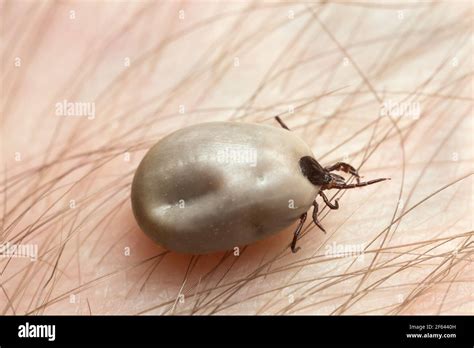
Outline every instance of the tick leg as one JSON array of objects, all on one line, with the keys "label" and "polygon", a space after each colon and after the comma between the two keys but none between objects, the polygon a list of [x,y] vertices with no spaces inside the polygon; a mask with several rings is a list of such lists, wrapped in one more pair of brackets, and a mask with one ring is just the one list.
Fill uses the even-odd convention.
[{"label": "tick leg", "polygon": [[288,127],[279,116],[275,116],[276,121],[280,124],[281,127],[290,131],[290,129]]},{"label": "tick leg", "polygon": [[305,221],[307,216],[307,213],[305,213],[300,216],[300,220],[296,229],[294,233],[293,239],[291,245],[291,249],[293,253],[295,253],[301,248],[296,248],[296,243]]},{"label": "tick leg", "polygon": [[324,193],[325,192],[319,191],[319,194],[323,199],[325,203],[330,209],[334,209],[334,210],[339,208],[339,204],[338,202],[339,198],[335,200],[335,202],[336,203],[332,204]]},{"label": "tick leg", "polygon": [[360,181],[360,175],[359,175],[357,170],[352,166],[351,165],[344,162],[338,162],[335,164],[324,168],[329,172],[334,171],[342,171],[348,173],[349,173],[355,176],[357,183],[361,182]]},{"label": "tick leg", "polygon": [[318,213],[318,205],[315,199],[313,202],[313,209],[312,218],[314,223],[325,233],[327,232],[325,230],[318,219],[317,215]]}]

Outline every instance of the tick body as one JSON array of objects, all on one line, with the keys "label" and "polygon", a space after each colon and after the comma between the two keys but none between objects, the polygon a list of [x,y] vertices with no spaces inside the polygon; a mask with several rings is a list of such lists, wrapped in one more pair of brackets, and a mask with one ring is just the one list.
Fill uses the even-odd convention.
[{"label": "tick body", "polygon": [[[233,122],[218,122],[204,123],[184,128],[165,137],[150,149],[138,167],[133,180],[131,198],[134,215],[141,229],[153,240],[167,249],[183,253],[200,254],[228,250],[258,241],[285,229],[299,219],[299,223],[293,239],[292,250],[296,251],[295,244],[309,209],[314,206],[313,220],[321,228],[317,216],[316,196],[324,189],[347,186],[342,177],[332,174],[329,170],[344,170],[358,176],[354,168],[346,164],[337,164],[336,168],[322,168],[316,161],[310,148],[277,118],[285,129],[265,125]],[[363,186],[374,182],[351,184]]]}]

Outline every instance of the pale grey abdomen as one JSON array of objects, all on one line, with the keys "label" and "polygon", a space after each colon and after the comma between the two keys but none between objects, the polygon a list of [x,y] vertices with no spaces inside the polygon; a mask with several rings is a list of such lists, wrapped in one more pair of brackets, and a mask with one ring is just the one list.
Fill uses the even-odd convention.
[{"label": "pale grey abdomen", "polygon": [[320,188],[313,185],[302,174],[298,162],[302,156],[313,156],[309,147],[300,139],[287,130],[263,125],[231,122],[214,122],[200,124],[182,129],[162,139],[147,153],[136,171],[132,186],[132,206],[137,221],[143,231],[159,244],[174,251],[198,254],[227,250],[255,242],[279,231],[292,224],[302,214],[308,210]]}]

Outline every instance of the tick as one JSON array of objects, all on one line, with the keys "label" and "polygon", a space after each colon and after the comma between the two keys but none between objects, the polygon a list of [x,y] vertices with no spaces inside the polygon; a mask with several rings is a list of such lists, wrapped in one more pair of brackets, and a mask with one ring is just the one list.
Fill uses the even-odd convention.
[{"label": "tick", "polygon": [[[318,219],[318,204],[315,199],[319,195],[330,209],[339,209],[338,199],[332,204],[325,194],[326,189],[350,189],[373,184],[388,179],[384,178],[361,182],[357,169],[343,161],[327,167],[320,166],[306,143],[290,131],[278,115],[276,119],[282,128],[258,124],[231,122],[214,122],[198,124],[181,129],[163,138],[148,151],[136,170],[132,184],[131,195],[132,208],[138,225],[153,240],[167,249],[183,253],[202,254],[233,249],[237,246],[247,245],[273,235],[298,221],[291,244],[291,251],[297,252],[296,244],[306,219],[308,210],[313,206],[312,219],[321,230],[326,232]],[[340,171],[353,175],[356,183],[349,183],[333,171]]]}]

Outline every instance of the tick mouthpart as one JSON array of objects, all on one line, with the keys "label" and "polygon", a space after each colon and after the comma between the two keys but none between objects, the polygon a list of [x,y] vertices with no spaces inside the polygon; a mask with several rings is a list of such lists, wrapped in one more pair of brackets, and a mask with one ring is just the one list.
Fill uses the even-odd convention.
[{"label": "tick mouthpart", "polygon": [[349,189],[367,186],[370,185],[387,180],[391,180],[391,178],[380,178],[376,179],[370,180],[369,181],[352,184],[345,184],[347,183],[342,184],[334,182],[331,183],[322,187],[321,190],[331,189],[335,188],[336,189]]}]

